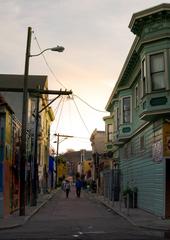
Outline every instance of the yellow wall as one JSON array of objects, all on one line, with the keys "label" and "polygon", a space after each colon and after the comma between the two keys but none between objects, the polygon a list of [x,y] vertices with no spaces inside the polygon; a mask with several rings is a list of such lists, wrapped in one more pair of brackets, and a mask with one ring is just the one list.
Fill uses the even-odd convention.
[{"label": "yellow wall", "polygon": [[57,170],[58,168],[57,172],[58,174],[58,178],[63,178],[61,177],[66,176],[67,172],[67,169],[64,163],[58,163]]},{"label": "yellow wall", "polygon": [[92,166],[91,168],[92,164],[92,161],[90,160],[86,160],[84,161],[83,162],[83,173],[86,175],[88,171],[92,171]]}]

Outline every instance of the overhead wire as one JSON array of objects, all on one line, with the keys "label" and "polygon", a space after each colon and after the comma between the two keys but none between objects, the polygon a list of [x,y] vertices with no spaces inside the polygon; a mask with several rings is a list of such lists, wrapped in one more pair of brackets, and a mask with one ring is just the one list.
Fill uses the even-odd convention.
[{"label": "overhead wire", "polygon": [[56,131],[55,131],[56,133],[60,122],[61,115],[62,113],[65,100],[65,98],[64,96],[62,103],[62,104],[59,115],[58,120],[56,126]]},{"label": "overhead wire", "polygon": [[[55,79],[60,85],[66,89],[67,89],[61,81],[59,81],[54,72],[48,63],[44,54],[42,52],[42,56],[45,62],[51,73]],[[94,110],[100,112],[107,113],[107,111],[99,110],[95,108],[88,103],[82,98],[79,96],[75,94],[72,95],[75,96],[78,98],[88,106]],[[42,50],[39,43],[37,38],[35,34],[35,32],[33,32],[34,36],[34,38],[37,44],[40,51],[42,51]]]},{"label": "overhead wire", "polygon": [[[51,73],[54,77],[57,82],[63,87],[66,89],[67,89],[61,81],[59,81],[54,72],[48,63],[44,54],[43,53],[41,54],[47,66]],[[34,40],[35,40],[40,51],[41,53],[42,51],[42,50],[39,43],[34,31],[33,32],[34,36]]]},{"label": "overhead wire", "polygon": [[90,135],[90,132],[83,119],[77,105],[74,99],[75,98],[72,99],[74,103],[80,118],[82,121],[89,135]]},{"label": "overhead wire", "polygon": [[54,113],[55,118],[59,109],[59,107],[63,99],[63,95],[60,99],[60,101],[59,101],[57,106],[55,107],[54,112]]},{"label": "overhead wire", "polygon": [[[79,96],[75,94],[72,94],[72,99],[75,106],[79,115],[79,116],[83,123],[89,135],[90,133],[90,132],[82,116],[76,103],[74,99],[74,97],[76,97],[85,104],[92,109],[98,112],[105,113],[106,113],[106,111],[100,110],[97,109],[92,106],[87,102]],[[42,53],[42,56],[49,70],[55,79],[60,85],[66,89],[67,89],[61,81],[59,81],[54,72],[48,63],[44,54]],[[61,102],[60,103],[62,102],[62,108],[61,106],[59,117],[57,122],[56,131],[57,133],[57,129],[60,121],[62,110],[63,112],[64,101],[65,103],[65,98],[61,98]],[[34,36],[34,40],[35,40],[40,51],[42,52],[42,49],[41,48],[37,38],[34,31],[33,32]],[[58,112],[59,107],[59,105],[57,110]]]},{"label": "overhead wire", "polygon": [[[56,108],[55,109],[54,113],[55,119],[59,110],[60,109],[59,118],[60,120],[61,110],[59,107],[60,107],[61,103],[63,103],[63,95],[59,102]],[[54,134],[51,139],[51,141],[55,138]],[[55,133],[57,130],[56,128]],[[61,106],[61,108],[62,108],[62,107]]]},{"label": "overhead wire", "polygon": [[107,113],[107,111],[99,110],[95,108],[88,103],[79,96],[75,94],[71,94],[76,97],[88,106],[94,110],[98,112]]}]

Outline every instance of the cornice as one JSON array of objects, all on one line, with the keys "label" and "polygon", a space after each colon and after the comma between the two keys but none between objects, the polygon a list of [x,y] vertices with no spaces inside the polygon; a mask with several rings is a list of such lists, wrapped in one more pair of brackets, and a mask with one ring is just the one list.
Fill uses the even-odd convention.
[{"label": "cornice", "polygon": [[141,11],[134,14],[132,16],[131,20],[129,24],[129,27],[133,33],[139,36],[143,28],[143,26],[150,22],[151,23],[155,22],[155,19],[158,18],[163,18],[166,16],[164,15],[169,16],[170,14],[170,4],[164,3],[159,5],[158,5],[154,7]]}]

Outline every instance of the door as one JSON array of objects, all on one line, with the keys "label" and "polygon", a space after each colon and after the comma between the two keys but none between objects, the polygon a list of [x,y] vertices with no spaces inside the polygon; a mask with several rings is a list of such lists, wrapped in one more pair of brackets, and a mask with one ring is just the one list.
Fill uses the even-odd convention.
[{"label": "door", "polygon": [[165,201],[165,216],[166,218],[170,218],[170,159],[166,159],[166,186]]}]

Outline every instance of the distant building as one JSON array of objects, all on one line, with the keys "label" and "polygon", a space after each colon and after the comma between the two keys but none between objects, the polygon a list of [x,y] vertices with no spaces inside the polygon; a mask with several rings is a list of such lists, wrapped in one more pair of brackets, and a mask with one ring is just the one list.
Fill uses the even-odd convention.
[{"label": "distant building", "polygon": [[82,171],[83,161],[87,160],[91,160],[92,158],[92,151],[85,150],[81,150],[79,151],[69,151],[63,154],[62,155],[66,161],[67,163],[67,174],[75,177],[77,172],[81,173],[80,174],[84,173]]},{"label": "distant building", "polygon": [[96,181],[97,183],[97,188],[99,192],[103,194],[104,190],[104,180],[103,176],[105,168],[108,166],[109,170],[110,168],[110,161],[108,162],[105,155],[105,131],[100,131],[96,129],[95,129],[91,135],[90,139],[92,148],[92,179]]}]

